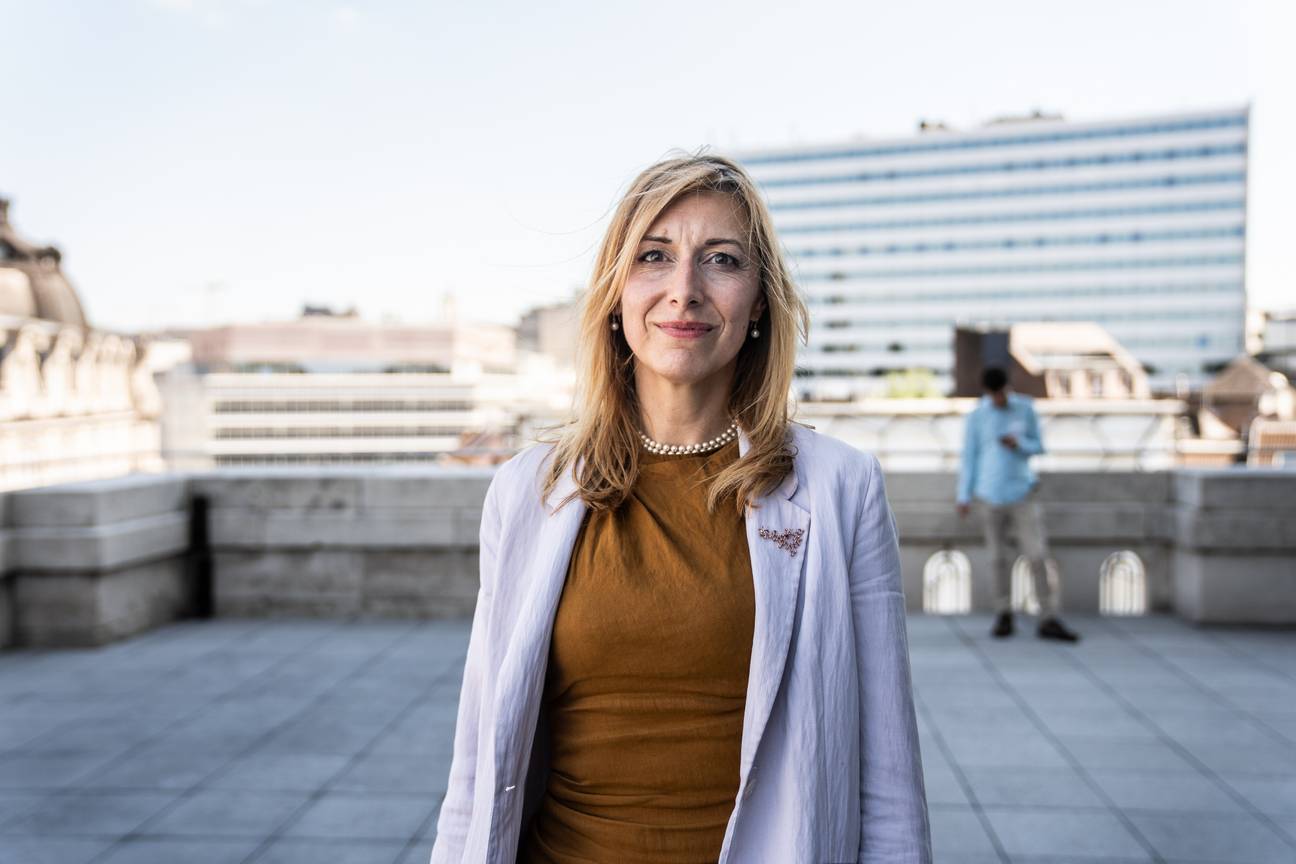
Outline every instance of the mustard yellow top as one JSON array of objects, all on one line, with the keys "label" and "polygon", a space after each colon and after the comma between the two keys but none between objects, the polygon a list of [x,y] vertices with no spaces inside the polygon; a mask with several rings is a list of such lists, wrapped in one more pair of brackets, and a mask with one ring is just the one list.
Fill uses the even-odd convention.
[{"label": "mustard yellow top", "polygon": [[738,458],[737,440],[708,455],[681,456],[642,454],[640,475],[626,501],[614,511],[590,511],[577,537],[555,621],[544,696],[552,758],[547,789],[535,819],[525,828],[518,860],[527,864],[614,862],[621,864],[716,862],[738,788],[740,746],[755,615],[753,586],[744,522],[730,499],[711,514],[706,509],[706,485],[695,482]]}]

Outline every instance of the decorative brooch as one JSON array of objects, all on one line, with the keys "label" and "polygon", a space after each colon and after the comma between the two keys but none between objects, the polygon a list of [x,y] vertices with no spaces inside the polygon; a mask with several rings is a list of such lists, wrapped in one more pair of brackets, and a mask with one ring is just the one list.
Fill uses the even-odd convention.
[{"label": "decorative brooch", "polygon": [[781,531],[765,528],[760,528],[758,533],[761,538],[771,540],[782,550],[786,551],[794,557],[802,541],[804,529],[792,529]]}]

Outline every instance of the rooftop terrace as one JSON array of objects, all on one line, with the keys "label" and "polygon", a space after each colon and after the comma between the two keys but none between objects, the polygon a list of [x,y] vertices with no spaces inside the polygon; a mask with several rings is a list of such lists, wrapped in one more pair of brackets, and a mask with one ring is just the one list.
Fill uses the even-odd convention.
[{"label": "rooftop terrace", "polygon": [[[428,858],[448,767],[459,675],[467,640],[467,622],[230,619],[178,622],[102,648],[50,651],[22,649],[0,655],[0,861],[11,864],[420,864]],[[1247,864],[1296,862],[1296,631],[1197,629],[1171,617],[1071,619],[1086,636],[1078,646],[1058,646],[1022,636],[1002,643],[989,639],[987,616],[916,616],[910,619],[910,639],[937,859],[942,864],[1136,862]]]}]

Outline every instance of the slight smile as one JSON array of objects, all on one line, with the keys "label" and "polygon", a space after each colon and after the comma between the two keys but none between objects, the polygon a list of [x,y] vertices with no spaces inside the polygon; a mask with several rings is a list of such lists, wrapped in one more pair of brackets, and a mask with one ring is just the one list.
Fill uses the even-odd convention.
[{"label": "slight smile", "polygon": [[674,321],[655,324],[658,328],[669,335],[683,339],[696,339],[704,336],[714,329],[712,325],[708,325],[700,322]]}]

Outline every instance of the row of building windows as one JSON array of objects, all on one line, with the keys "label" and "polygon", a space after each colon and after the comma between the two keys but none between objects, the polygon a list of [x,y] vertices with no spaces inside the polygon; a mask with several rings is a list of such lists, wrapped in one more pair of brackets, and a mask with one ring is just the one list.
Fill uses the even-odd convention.
[{"label": "row of building windows", "polygon": [[924,291],[841,294],[807,297],[806,302],[811,308],[832,306],[848,303],[858,303],[864,305],[959,301],[1024,299],[1035,298],[1059,298],[1101,296],[1116,297],[1134,297],[1159,294],[1184,295],[1226,294],[1241,297],[1245,287],[1239,282],[1208,282],[1198,283],[1132,284],[1009,288],[1009,287],[969,290],[928,292]]},{"label": "row of building windows", "polygon": [[1096,128],[1054,128],[1048,131],[1033,130],[1024,134],[978,137],[943,138],[934,133],[928,138],[881,145],[857,145],[811,152],[777,153],[749,156],[741,160],[746,165],[784,164],[839,159],[876,157],[918,153],[944,152],[1002,147],[1033,146],[1044,144],[1112,139],[1247,127],[1247,114],[1231,114],[1219,116],[1135,123]]},{"label": "row of building windows", "polygon": [[[1137,353],[1137,349],[1153,349],[1160,350],[1173,349],[1200,350],[1214,347],[1223,350],[1236,350],[1241,342],[1240,333],[1237,338],[1202,333],[1189,336],[1159,336],[1145,337],[1133,336],[1120,339],[1122,346]],[[867,345],[856,342],[810,346],[810,350],[825,353],[892,353],[938,351],[950,351],[953,339],[946,337],[941,339],[910,340],[903,342],[870,341]],[[851,374],[859,374],[857,369]]]},{"label": "row of building windows", "polygon": [[1096,234],[997,238],[896,243],[881,246],[838,247],[801,249],[790,252],[794,257],[804,258],[910,254],[991,250],[1032,249],[1036,248],[1191,241],[1244,236],[1244,225],[1220,227],[1150,231],[1106,232]]},{"label": "row of building windows", "polygon": [[1221,200],[1182,202],[1152,205],[1045,211],[997,213],[857,222],[819,223],[786,226],[779,229],[781,235],[913,229],[1022,222],[1040,222],[1119,218],[1201,212],[1214,212],[1245,209],[1245,201],[1242,197]]},{"label": "row of building windows", "polygon": [[1080,183],[1069,183],[990,189],[946,190],[929,192],[780,202],[771,202],[770,207],[773,212],[811,209],[886,206],[899,204],[932,203],[1026,197],[1038,197],[1152,189],[1164,189],[1223,184],[1244,184],[1246,177],[1245,171],[1202,173],[1189,175],[1175,174],[1154,177]]},{"label": "row of building windows", "polygon": [[[1115,312],[1096,312],[1092,310],[1080,310],[1072,312],[1051,312],[1031,320],[1035,321],[1092,321],[1100,324],[1130,322],[1193,321],[1208,321],[1220,323],[1235,324],[1240,332],[1242,328],[1242,311],[1240,302],[1237,311],[1210,309],[1162,310]],[[827,329],[886,330],[901,327],[938,327],[947,328],[953,326],[954,317],[927,317],[895,319],[872,317],[847,321],[838,320],[822,322]]]},{"label": "row of building windows", "polygon": [[213,412],[217,414],[258,413],[328,413],[469,411],[474,409],[475,403],[469,401],[447,400],[378,400],[374,399],[358,400],[220,400],[213,403]]},{"label": "row of building windows", "polygon": [[215,430],[214,438],[224,440],[255,439],[311,439],[334,438],[416,438],[446,436],[457,436],[465,430],[462,425],[449,426],[409,426],[341,427],[337,426],[319,427],[223,427]]},{"label": "row of building windows", "polygon": [[817,186],[851,183],[866,183],[948,176],[1046,171],[1174,161],[1185,159],[1205,159],[1246,154],[1245,143],[1228,144],[1170,148],[1043,159],[1016,160],[991,163],[890,169],[821,176],[768,179],[759,184],[766,188]]},{"label": "row of building windows", "polygon": [[[800,367],[795,369],[795,377],[799,379],[840,379],[879,378],[901,372],[907,372],[913,370],[913,364],[906,361],[899,364],[866,368],[818,367],[814,368]],[[1222,361],[1217,360],[1198,364],[1190,362],[1184,365],[1164,369],[1144,364],[1144,368],[1150,375],[1200,372],[1213,373],[1218,372],[1223,365]],[[933,368],[929,371],[937,372],[948,371]],[[814,391],[806,390],[807,394]]]},{"label": "row of building windows", "polygon": [[879,270],[860,270],[802,274],[800,281],[890,280],[890,279],[1019,274],[1024,273],[1139,269],[1241,265],[1244,257],[1240,254],[1168,257],[1144,259],[1089,260],[935,268],[931,267]]},{"label": "row of building windows", "polygon": [[433,452],[408,453],[400,452],[383,452],[379,453],[328,453],[292,454],[276,453],[254,454],[219,454],[212,457],[215,465],[224,467],[278,465],[334,465],[408,463],[435,463],[440,461],[440,455]]}]

